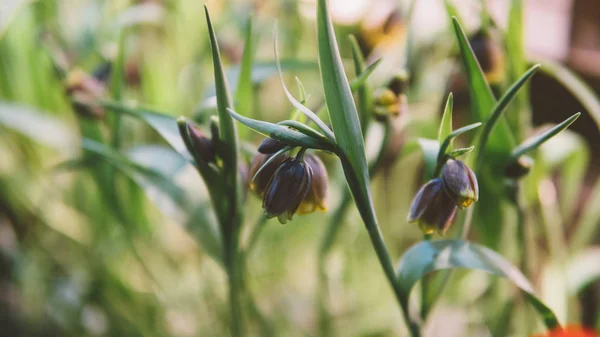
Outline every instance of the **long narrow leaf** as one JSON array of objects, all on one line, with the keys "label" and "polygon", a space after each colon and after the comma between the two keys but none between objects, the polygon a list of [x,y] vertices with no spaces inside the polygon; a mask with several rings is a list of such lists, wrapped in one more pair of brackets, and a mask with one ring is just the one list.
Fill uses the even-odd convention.
[{"label": "long narrow leaf", "polygon": [[237,120],[248,127],[264,135],[281,141],[290,144],[310,148],[321,149],[331,151],[333,151],[334,147],[333,145],[289,128],[285,126],[248,118],[240,115],[228,108],[229,113]]},{"label": "long narrow leaf", "polygon": [[179,153],[185,158],[189,160],[192,158],[180,136],[176,119],[163,113],[157,112],[142,108],[137,108],[129,107],[118,102],[110,101],[103,101],[99,103],[101,105],[114,113],[125,114],[141,120],[145,122],[161,135],[173,149]]},{"label": "long narrow leaf", "polygon": [[[523,0],[511,0],[510,5],[507,30],[505,39],[506,41],[508,68],[508,79],[512,82],[517,81],[525,70],[527,66],[525,56],[523,38]],[[520,91],[516,96],[515,102],[506,114],[507,120],[516,139],[522,139],[522,135],[527,132],[531,122],[531,112],[528,108],[529,100],[529,93],[528,86],[526,83],[525,89]]]},{"label": "long narrow leaf", "polygon": [[252,18],[250,17],[245,28],[246,33],[244,49],[241,62],[238,83],[235,96],[235,103],[236,111],[245,116],[251,116],[253,101],[252,65],[255,52],[254,42],[253,25]]},{"label": "long narrow leaf", "polygon": [[[359,119],[364,138],[371,116],[369,106],[369,92],[364,82],[356,87],[356,89],[358,106]],[[360,76],[365,70],[365,61],[356,38],[352,35],[350,35],[349,40],[351,44],[354,65],[354,69],[356,76]]]},{"label": "long narrow leaf", "polygon": [[[491,115],[496,103],[495,99],[489,85],[469,43],[467,37],[460,24],[456,18],[452,18],[453,26],[456,34],[464,65],[469,81],[471,100],[473,107],[474,118],[478,121],[486,121]],[[491,152],[507,155],[514,145],[514,140],[506,120],[500,118],[493,137],[490,137],[488,145]]]},{"label": "long narrow leaf", "polygon": [[310,127],[304,124],[294,120],[286,120],[278,123],[277,124],[279,125],[291,127],[304,134],[312,137],[317,139],[321,139],[324,142],[329,142],[327,138],[322,134]]},{"label": "long narrow leaf", "polygon": [[335,137],[327,125],[312,111],[306,107],[301,103],[290,93],[285,84],[279,61],[279,57],[277,35],[277,28],[275,28],[274,35],[274,48],[275,56],[277,63],[280,80],[285,94],[294,107],[307,116],[325,135],[330,141],[335,142]]},{"label": "long narrow leaf", "polygon": [[383,59],[379,59],[374,62],[365,68],[364,71],[359,74],[356,75],[358,76],[351,81],[350,82],[350,87],[352,91],[356,90],[362,86],[367,80],[369,77],[381,63]]},{"label": "long narrow leaf", "polygon": [[535,73],[541,65],[537,64],[532,67],[515,82],[502,97],[495,106],[490,117],[486,122],[479,139],[478,145],[477,156],[478,160],[482,160],[483,154],[491,135],[507,107],[519,91]]},{"label": "long narrow leaf", "polygon": [[452,132],[453,125],[452,124],[453,96],[451,92],[448,96],[444,111],[442,117],[438,134],[438,140],[441,146],[446,139]]},{"label": "long narrow leaf", "polygon": [[370,191],[369,176],[360,122],[358,114],[347,78],[345,74],[338,48],[332,23],[328,12],[326,0],[319,0],[317,12],[319,62],[322,81],[324,88],[326,103],[338,146],[343,153],[347,162],[351,167],[345,167],[344,170],[349,182],[361,214],[365,215],[372,202]]},{"label": "long narrow leaf", "polygon": [[561,123],[546,131],[539,135],[530,138],[526,140],[520,145],[513,150],[511,156],[512,160],[516,160],[522,155],[530,151],[535,149],[543,143],[565,129],[573,123],[573,122],[582,114],[578,112]]},{"label": "long narrow leaf", "polygon": [[[205,5],[205,12],[211,46],[217,101],[217,112],[219,119],[219,134],[223,143],[227,144],[227,153],[223,153],[225,163],[224,167],[226,179],[228,183],[230,190],[232,202],[237,205],[240,195],[237,180],[239,179],[238,174],[238,137],[235,123],[226,109],[233,108],[233,105],[223,67],[221,60],[219,48],[214,30],[207,7]],[[237,206],[235,206],[236,210],[237,213]]]},{"label": "long narrow leaf", "polygon": [[461,268],[480,270],[506,278],[522,290],[530,302],[542,317],[546,325],[550,329],[558,327],[559,323],[551,309],[536,297],[532,286],[523,274],[513,265],[497,253],[483,246],[459,240],[440,240],[438,241],[423,241],[413,246],[402,255],[397,270],[397,281],[407,308],[411,291],[415,284],[426,275],[434,271]]}]

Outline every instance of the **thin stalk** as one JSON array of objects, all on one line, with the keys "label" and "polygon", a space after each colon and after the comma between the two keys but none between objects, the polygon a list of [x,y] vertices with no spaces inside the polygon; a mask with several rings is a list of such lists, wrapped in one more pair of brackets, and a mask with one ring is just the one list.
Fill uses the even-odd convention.
[{"label": "thin stalk", "polygon": [[376,219],[374,209],[371,208],[369,213],[361,214],[362,217],[378,259],[390,284],[393,288],[396,299],[401,307],[404,318],[412,337],[421,337],[419,324],[409,317],[409,310],[407,301],[404,301],[402,292],[396,281],[395,271],[388,251]]},{"label": "thin stalk", "polygon": [[238,265],[239,259],[238,249],[232,248],[229,244],[225,246],[225,256],[224,261],[227,273],[229,293],[228,292],[231,317],[230,328],[233,337],[242,337],[244,329],[243,314],[241,302],[241,277],[240,273],[241,269]]},{"label": "thin stalk", "polygon": [[399,304],[412,337],[420,337],[420,323],[410,319],[408,308],[408,301],[399,285],[396,281],[396,276],[393,264],[379,227],[376,215],[370,195],[363,192],[363,190],[357,187],[359,180],[348,159],[343,152],[339,154],[344,171],[353,195],[360,215],[366,228],[379,262]]},{"label": "thin stalk", "polygon": [[[319,328],[320,336],[326,336],[331,334],[327,306],[326,302],[328,293],[326,268],[325,264],[329,253],[345,217],[347,211],[352,202],[352,196],[348,188],[344,185],[341,200],[330,218],[320,245],[317,266],[318,270],[317,289],[317,311],[319,314]],[[384,137],[378,152],[377,156],[371,163],[369,167],[369,177],[372,179],[378,173],[383,161],[384,155],[392,136],[393,128],[390,122],[384,125]]]}]

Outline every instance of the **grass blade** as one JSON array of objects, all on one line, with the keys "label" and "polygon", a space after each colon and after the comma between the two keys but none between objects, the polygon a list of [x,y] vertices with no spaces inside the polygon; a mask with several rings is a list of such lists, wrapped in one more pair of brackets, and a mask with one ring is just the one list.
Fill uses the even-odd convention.
[{"label": "grass blade", "polygon": [[511,160],[516,160],[522,155],[530,151],[535,149],[549,139],[553,137],[557,134],[564,130],[574,122],[581,114],[580,111],[561,123],[546,131],[539,135],[530,138],[526,140],[520,145],[513,150],[511,156]]},{"label": "grass blade", "polygon": [[423,241],[413,246],[406,251],[401,258],[397,270],[397,282],[407,307],[412,287],[422,278],[433,271],[461,268],[480,270],[506,278],[522,290],[529,301],[543,318],[547,327],[551,329],[559,326],[559,322],[550,308],[537,298],[530,283],[522,273],[513,265],[497,253],[483,246],[459,240],[440,240],[436,241]]}]

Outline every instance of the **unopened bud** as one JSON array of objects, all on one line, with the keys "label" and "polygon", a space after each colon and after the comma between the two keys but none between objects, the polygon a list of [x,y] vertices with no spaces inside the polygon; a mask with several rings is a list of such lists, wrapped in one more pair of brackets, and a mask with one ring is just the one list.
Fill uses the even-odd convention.
[{"label": "unopened bud", "polygon": [[450,159],[446,163],[442,171],[442,180],[444,189],[448,195],[455,203],[459,208],[468,208],[472,203],[477,201],[479,195],[477,179],[473,171],[462,161]]},{"label": "unopened bud", "polygon": [[487,79],[490,84],[496,84],[502,82],[504,79],[505,72],[504,65],[504,53],[502,49],[491,36],[490,33],[480,30],[469,40],[474,53]]},{"label": "unopened bud", "polygon": [[204,135],[204,133],[191,123],[185,122],[186,126],[187,134],[191,142],[192,148],[190,151],[194,152],[194,157],[202,160],[207,163],[215,161],[215,149],[212,142],[209,138]]},{"label": "unopened bud", "polygon": [[409,81],[409,76],[407,71],[405,70],[400,70],[395,74],[389,82],[387,86],[390,90],[397,95],[404,94],[407,92]]},{"label": "unopened bud", "polygon": [[523,177],[529,173],[534,164],[534,160],[528,156],[524,155],[519,157],[516,161],[514,161],[508,165],[506,167],[504,172],[506,177],[514,179],[518,179]]},{"label": "unopened bud", "polygon": [[270,138],[265,138],[260,144],[258,147],[258,152],[265,154],[272,154],[277,152],[281,150],[287,146],[287,144],[278,140],[268,137]]}]

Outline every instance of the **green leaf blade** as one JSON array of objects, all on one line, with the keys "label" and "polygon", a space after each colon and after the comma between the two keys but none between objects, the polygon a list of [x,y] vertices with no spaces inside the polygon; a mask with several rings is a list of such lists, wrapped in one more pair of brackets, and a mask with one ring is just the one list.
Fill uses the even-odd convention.
[{"label": "green leaf blade", "polygon": [[446,138],[452,133],[452,121],[453,99],[453,95],[451,92],[448,96],[441,122],[438,134],[438,140],[441,146]]},{"label": "green leaf blade", "polygon": [[228,110],[231,116],[244,125],[262,134],[265,136],[273,138],[289,144],[310,148],[319,149],[330,151],[334,151],[334,147],[332,144],[307,135],[298,131],[293,130],[283,125],[275,124],[245,117],[228,108]]},{"label": "green leaf blade", "polygon": [[537,136],[534,136],[526,140],[521,144],[514,149],[511,154],[512,160],[516,160],[522,155],[537,148],[546,141],[559,133],[564,130],[572,124],[582,113],[578,112],[559,124]]},{"label": "green leaf blade", "polygon": [[[471,99],[473,106],[473,117],[478,121],[486,121],[491,115],[496,104],[496,100],[486,79],[483,71],[476,57],[465,33],[457,19],[453,16],[452,21],[462,57],[465,70],[466,70],[469,83]],[[511,132],[505,119],[500,119],[497,126],[493,137],[490,138],[489,145],[489,151],[501,155],[507,155],[513,147],[515,142]]]},{"label": "green leaf blade", "polygon": [[344,71],[336,40],[332,22],[328,12],[326,0],[318,0],[317,25],[319,62],[321,77],[324,87],[326,103],[338,146],[343,154],[344,171],[349,183],[361,215],[373,218],[374,216],[371,212],[372,200],[369,187],[369,176],[361,127],[357,110],[351,92],[350,86]]},{"label": "green leaf blade", "polygon": [[[371,116],[369,108],[369,92],[364,80],[353,90],[356,90],[357,96],[359,119],[364,138]],[[355,36],[349,35],[349,40],[351,44],[351,48],[354,65],[354,70],[357,77],[361,75],[365,70],[365,61],[361,51],[357,40]]]},{"label": "green leaf blade", "polygon": [[255,52],[253,26],[252,18],[250,17],[245,28],[246,33],[244,49],[241,62],[238,83],[236,90],[235,103],[236,111],[245,116],[251,116],[253,101],[252,65]]},{"label": "green leaf blade", "polygon": [[477,157],[478,161],[482,159],[490,137],[498,123],[500,122],[502,115],[506,110],[506,109],[515,97],[519,91],[537,71],[540,67],[540,64],[537,64],[532,67],[515,82],[507,91],[493,108],[491,115],[485,124],[479,139],[478,146],[478,152]]},{"label": "green leaf blade", "polygon": [[436,241],[423,241],[411,247],[401,258],[397,268],[397,277],[398,287],[402,290],[403,300],[407,304],[412,289],[417,281],[433,271],[462,268],[481,270],[508,279],[525,293],[527,298],[544,320],[546,326],[550,329],[561,326],[552,310],[536,297],[532,286],[523,274],[513,265],[497,253],[483,246],[459,240],[440,240]]}]

